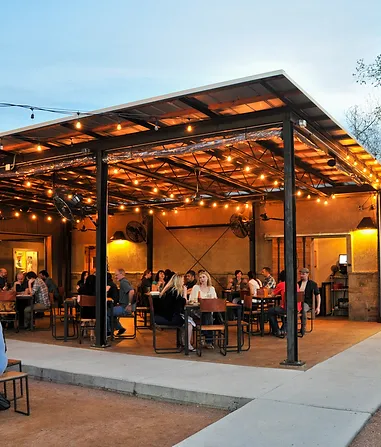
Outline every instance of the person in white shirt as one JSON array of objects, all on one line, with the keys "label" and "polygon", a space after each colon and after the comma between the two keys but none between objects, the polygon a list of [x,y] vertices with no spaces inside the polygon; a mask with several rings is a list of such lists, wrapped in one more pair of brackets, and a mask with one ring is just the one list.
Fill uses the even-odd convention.
[{"label": "person in white shirt", "polygon": [[[192,287],[192,291],[190,297],[190,301],[196,301],[200,298],[214,299],[218,297],[217,296],[215,289],[212,285],[211,278],[208,272],[204,271],[200,271],[198,277],[198,283]],[[213,333],[210,331],[203,331],[203,335],[205,336],[205,342],[204,346],[209,349],[213,349]],[[202,313],[202,324],[209,325],[213,325],[213,317],[212,313]]]},{"label": "person in white shirt", "polygon": [[254,273],[251,271],[248,272],[249,281],[248,283],[250,294],[252,298],[257,296],[257,292],[262,286],[262,282],[254,277]]}]

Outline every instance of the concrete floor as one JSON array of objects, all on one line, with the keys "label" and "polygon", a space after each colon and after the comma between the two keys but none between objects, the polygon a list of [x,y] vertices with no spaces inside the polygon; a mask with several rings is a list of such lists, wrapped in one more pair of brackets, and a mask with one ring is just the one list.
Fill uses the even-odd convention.
[{"label": "concrete floor", "polygon": [[[361,322],[356,322],[345,319],[327,317],[316,319],[314,330],[303,338],[299,338],[299,358],[306,362],[305,370],[337,354],[375,334],[381,330],[381,325],[377,323]],[[286,340],[267,335],[263,337],[252,336],[252,345],[250,351],[239,354],[235,353],[228,353],[226,358],[219,354],[218,350],[206,350],[200,359],[194,352],[189,356],[190,360],[239,365],[245,366],[272,367],[279,368],[279,363],[286,358]],[[148,330],[139,330],[135,340],[115,340],[107,351],[130,354],[150,356],[155,355],[152,346],[152,332]],[[76,339],[66,342],[53,340],[50,332],[37,330],[33,332],[22,331],[17,334],[10,330],[5,332],[7,338],[23,341],[62,345],[80,348],[90,348],[90,342],[88,337],[81,346]],[[174,343],[174,331],[163,331],[158,335],[160,344]],[[164,355],[169,358],[186,359],[183,354]],[[130,318],[121,322],[127,327],[133,322]],[[232,340],[235,340],[235,334],[233,329],[231,332]],[[42,325],[41,320],[37,320],[38,326]]]},{"label": "concrete floor", "polygon": [[1,445],[9,447],[72,446],[112,447],[117,446],[145,447],[154,446],[172,446],[226,415],[227,411],[199,407],[194,405],[183,405],[138,398],[110,392],[32,380],[30,382],[31,416],[27,417],[16,413],[12,409],[1,413]]}]

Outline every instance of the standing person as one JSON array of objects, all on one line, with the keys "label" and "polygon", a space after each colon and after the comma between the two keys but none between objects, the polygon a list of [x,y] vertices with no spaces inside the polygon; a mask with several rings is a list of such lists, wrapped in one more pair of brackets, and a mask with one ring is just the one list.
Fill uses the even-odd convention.
[{"label": "standing person", "polygon": [[4,268],[0,268],[0,290],[6,290],[8,289],[7,276],[7,270]]},{"label": "standing person", "polygon": [[144,271],[144,272],[141,279],[141,283],[139,287],[140,297],[140,305],[144,306],[145,307],[149,307],[149,295],[151,290],[152,284],[151,277],[152,279],[152,271],[148,269]]},{"label": "standing person", "polygon": [[263,282],[263,287],[270,289],[275,289],[276,286],[276,282],[272,275],[271,276],[271,271],[270,267],[263,267],[261,273],[265,278]]},{"label": "standing person", "polygon": [[[209,298],[213,299],[218,297],[217,296],[215,289],[212,285],[211,278],[208,272],[200,271],[198,278],[198,283],[194,286],[193,286],[190,298],[191,301],[196,301],[200,298]],[[213,342],[213,335],[212,331],[203,331],[205,338],[205,347],[209,349],[214,349]],[[206,325],[213,325],[213,317],[212,313],[202,313],[202,323]]]},{"label": "standing person", "polygon": [[47,271],[48,270],[41,270],[39,273],[39,277],[44,281],[48,289],[48,293],[53,293],[54,297],[54,300],[59,303],[57,304],[60,306],[63,304],[62,297],[61,297],[57,286]]},{"label": "standing person", "polygon": [[[50,308],[50,304],[49,295],[48,289],[45,283],[41,278],[37,277],[36,272],[31,271],[26,274],[26,278],[28,279],[28,288],[29,294],[33,296],[34,300],[34,310],[39,310],[44,311]],[[24,310],[24,326],[26,330],[29,330],[32,316],[31,313],[31,306],[27,306]]]},{"label": "standing person", "polygon": [[313,295],[315,296],[316,302],[315,313],[317,316],[320,312],[321,298],[319,289],[317,283],[309,279],[309,268],[302,268],[299,273],[300,273],[300,280],[298,284],[300,291],[305,293],[305,296],[303,306],[303,326],[300,333],[304,334],[307,320],[307,312],[312,309]]},{"label": "standing person", "polygon": [[152,290],[159,291],[160,293],[163,289],[165,285],[165,274],[164,270],[158,270],[158,271],[156,274],[155,279],[152,283]]},{"label": "standing person", "polygon": [[21,293],[25,291],[28,287],[28,281],[25,276],[25,273],[21,272],[20,272],[18,273],[17,273],[15,282],[13,284],[13,290],[17,293]]},{"label": "standing person", "polygon": [[0,375],[3,374],[3,373],[7,367],[7,363],[6,346],[1,323],[0,324]]},{"label": "standing person", "polygon": [[[160,325],[177,326],[184,326],[184,308],[186,301],[186,288],[184,285],[184,277],[175,273],[160,294],[160,299],[155,300],[155,323]],[[194,351],[193,347],[190,343],[192,336],[193,327],[192,323],[188,321],[187,327],[184,327],[184,330],[188,330],[188,347],[189,351]],[[181,340],[185,340],[183,336]]]},{"label": "standing person", "polygon": [[[121,324],[119,320],[120,317],[127,316],[131,315],[133,308],[133,302],[135,291],[131,284],[126,278],[124,269],[117,269],[115,272],[115,278],[119,281],[120,285],[119,297],[119,301],[118,305],[113,307],[113,317],[116,317],[116,321],[114,327],[118,331],[117,335],[122,335],[126,330]],[[108,335],[111,335],[111,315],[108,315],[108,331],[107,329]]]}]

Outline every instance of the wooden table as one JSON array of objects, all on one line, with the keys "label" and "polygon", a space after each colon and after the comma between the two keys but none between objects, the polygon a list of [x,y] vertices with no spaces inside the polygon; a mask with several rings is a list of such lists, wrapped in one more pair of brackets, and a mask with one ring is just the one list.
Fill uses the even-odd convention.
[{"label": "wooden table", "polygon": [[24,309],[29,306],[31,307],[31,313],[30,328],[33,332],[33,311],[34,299],[33,295],[25,294],[17,294],[16,297],[16,302],[19,301],[27,301],[27,303],[23,310],[21,319],[21,312],[19,312],[19,326],[24,326]]},{"label": "wooden table", "polygon": [[[188,325],[189,311],[193,309],[200,309],[200,303],[189,303],[185,305],[184,312],[184,316],[185,324],[184,322],[185,334],[185,344],[184,351],[185,355],[189,356],[189,344]],[[237,318],[237,352],[241,352],[241,328],[242,312],[242,308],[241,304],[237,304],[228,302],[226,302],[226,308],[236,308],[238,313]],[[207,325],[205,325],[205,330],[207,330]]]}]

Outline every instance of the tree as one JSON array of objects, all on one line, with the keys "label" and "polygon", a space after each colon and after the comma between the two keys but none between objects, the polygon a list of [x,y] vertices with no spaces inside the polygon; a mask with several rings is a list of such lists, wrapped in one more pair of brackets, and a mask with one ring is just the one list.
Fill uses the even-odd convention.
[{"label": "tree", "polygon": [[[381,106],[379,101],[376,96],[366,102],[365,106],[361,107],[357,105],[350,108],[346,113],[346,117],[351,131],[357,140],[376,157],[381,157]],[[374,62],[369,64],[365,64],[363,58],[357,61],[355,76],[358,83],[364,85],[369,83],[376,88],[381,87],[381,54],[376,57]]]}]

